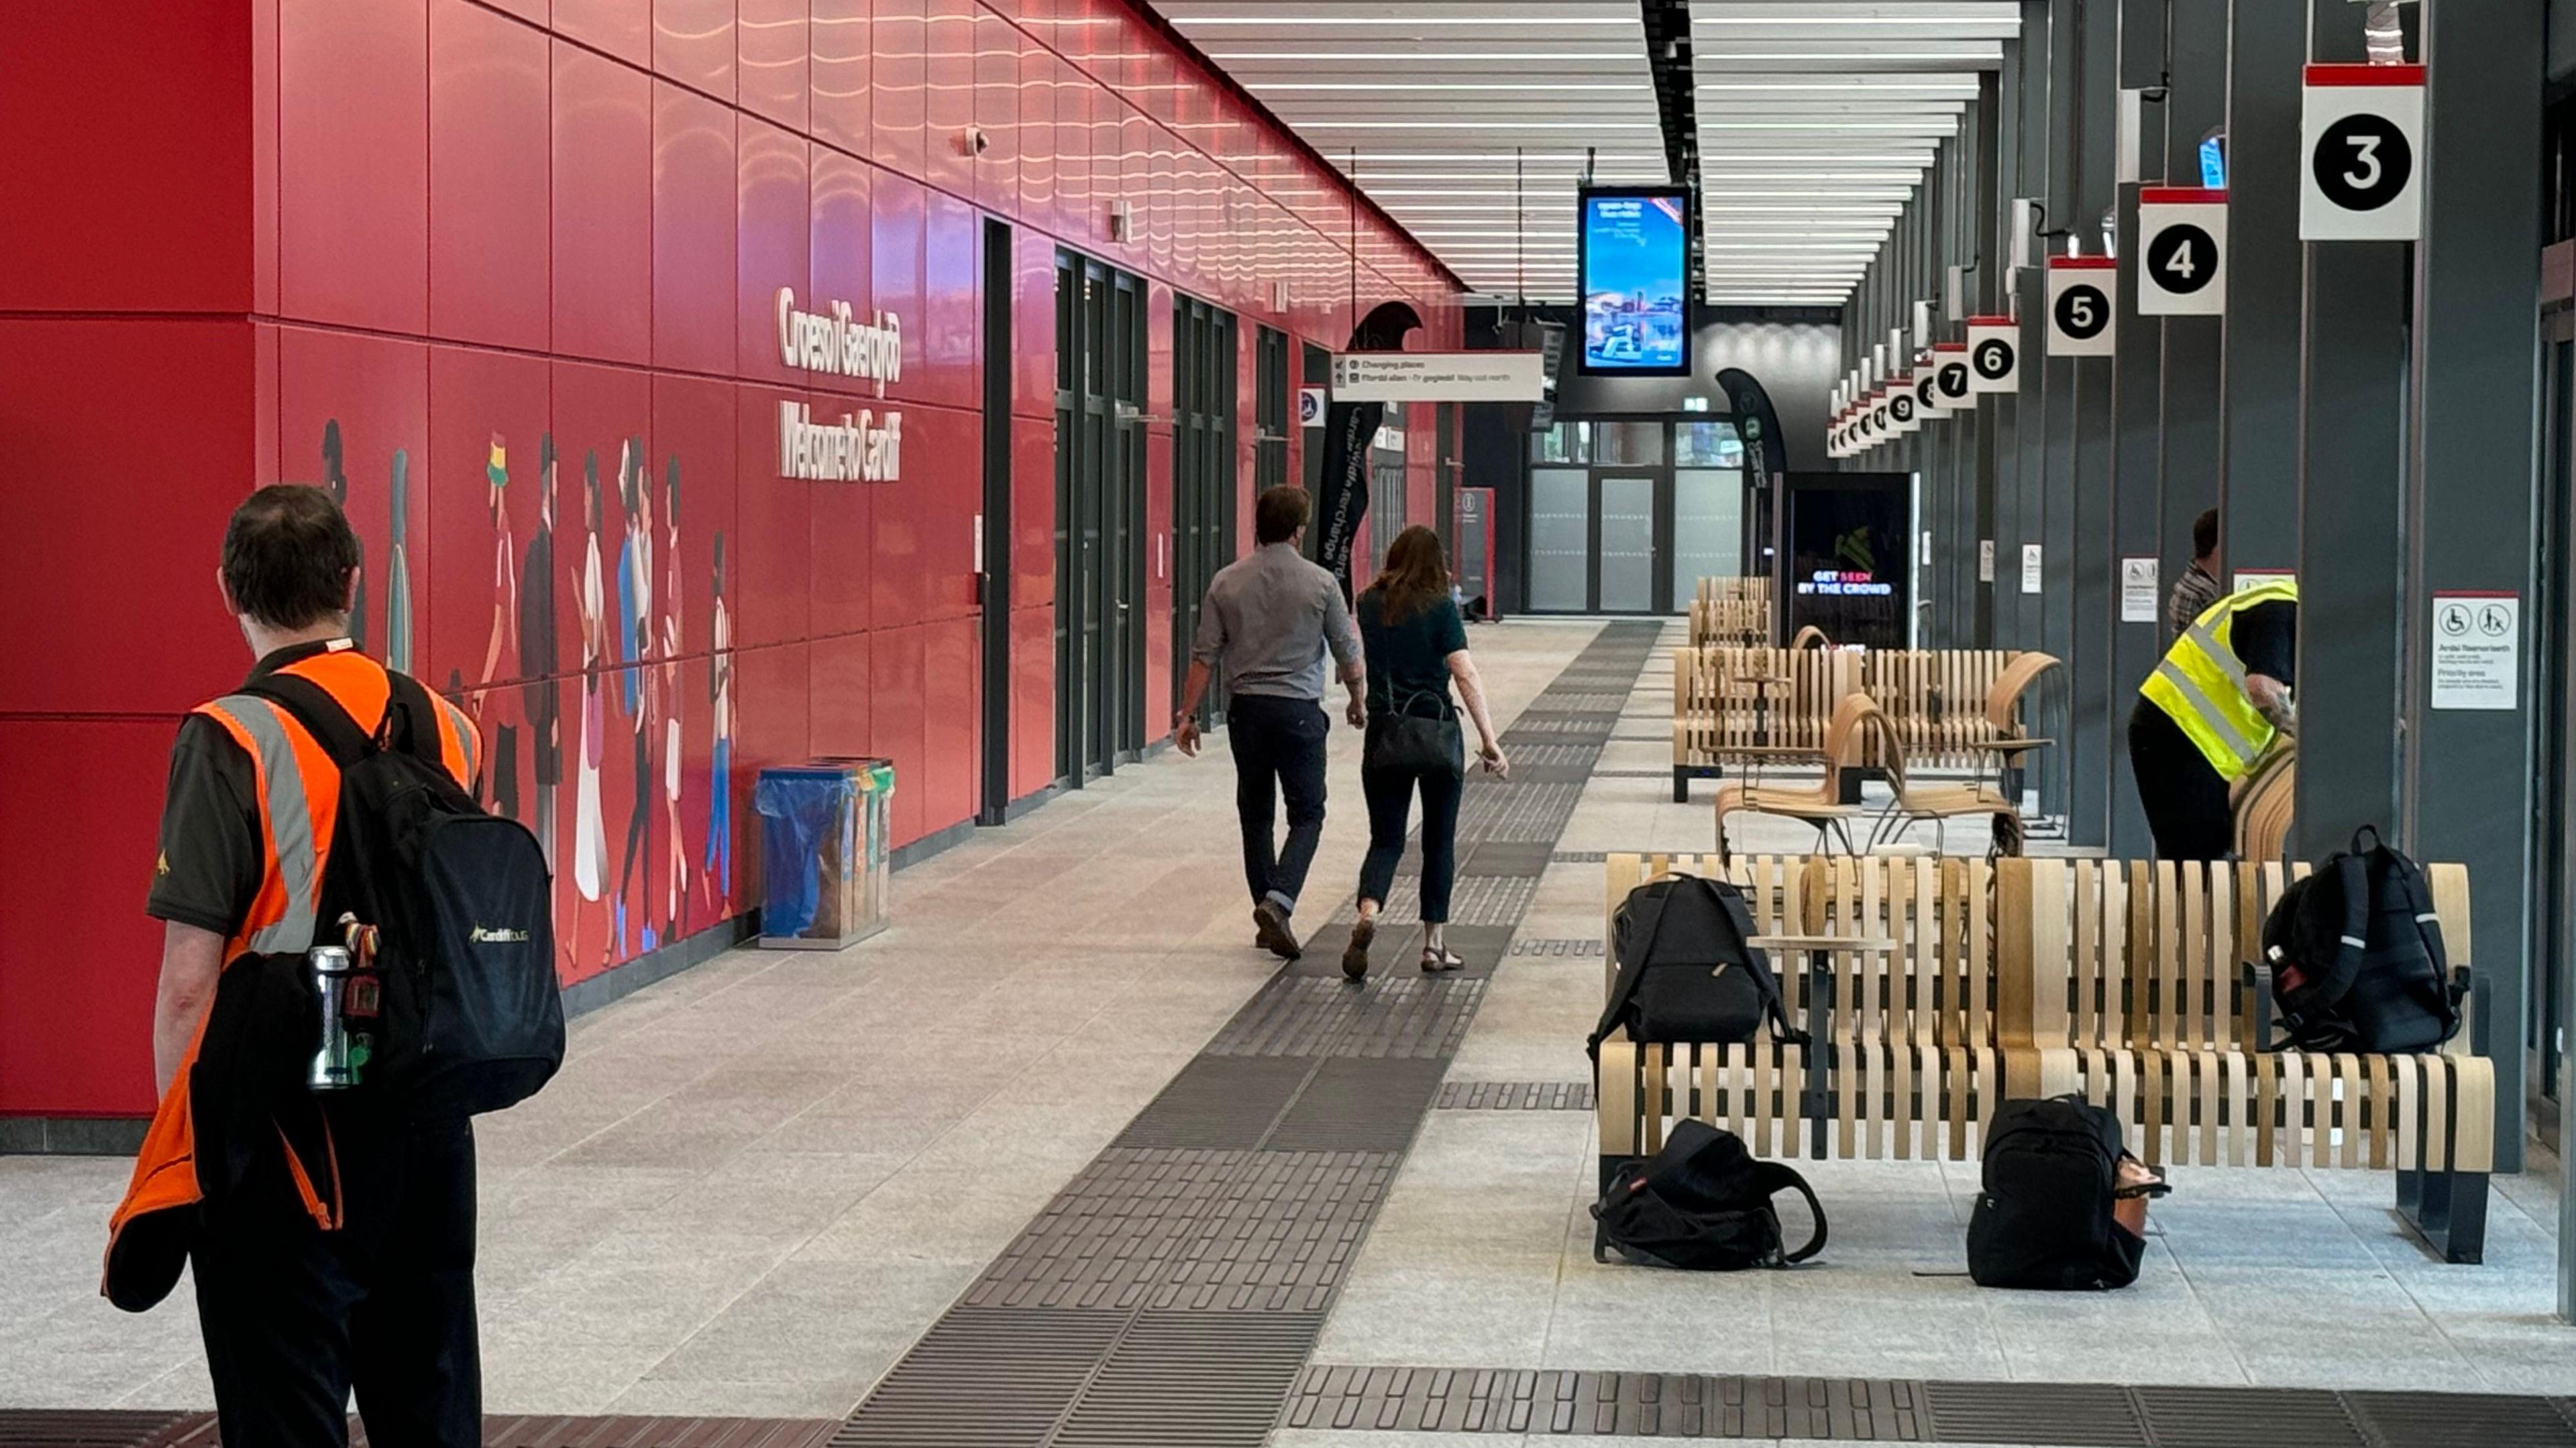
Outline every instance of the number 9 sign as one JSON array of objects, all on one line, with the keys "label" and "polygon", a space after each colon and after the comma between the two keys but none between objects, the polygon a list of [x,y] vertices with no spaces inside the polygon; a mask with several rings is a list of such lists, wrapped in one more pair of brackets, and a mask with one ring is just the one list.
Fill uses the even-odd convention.
[{"label": "number 9 sign", "polygon": [[2115,321],[2112,294],[2117,261],[2110,257],[2067,256],[2049,258],[2047,294],[2048,318],[2047,353],[2052,356],[2109,356],[2115,351]]},{"label": "number 9 sign", "polygon": [[2308,65],[2304,72],[2300,238],[2311,241],[2419,239],[2421,234],[2421,171],[2424,68],[2419,65],[2337,65]]}]

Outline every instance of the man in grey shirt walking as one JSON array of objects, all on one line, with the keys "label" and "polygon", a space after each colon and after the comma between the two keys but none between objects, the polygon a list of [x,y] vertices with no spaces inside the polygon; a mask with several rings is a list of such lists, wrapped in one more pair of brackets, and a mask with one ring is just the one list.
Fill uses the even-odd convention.
[{"label": "man in grey shirt walking", "polygon": [[[1304,488],[1283,484],[1263,491],[1255,505],[1256,552],[1218,571],[1208,587],[1175,724],[1175,741],[1185,755],[1197,755],[1200,738],[1195,716],[1214,669],[1222,661],[1228,693],[1227,732],[1237,772],[1237,807],[1258,943],[1286,960],[1301,953],[1290,919],[1320,839],[1325,812],[1327,718],[1323,708],[1328,651],[1350,696],[1345,714],[1354,728],[1366,724],[1364,671],[1360,641],[1336,579],[1297,551],[1311,506]],[[1285,796],[1288,828],[1284,846],[1273,845],[1276,797]]]}]

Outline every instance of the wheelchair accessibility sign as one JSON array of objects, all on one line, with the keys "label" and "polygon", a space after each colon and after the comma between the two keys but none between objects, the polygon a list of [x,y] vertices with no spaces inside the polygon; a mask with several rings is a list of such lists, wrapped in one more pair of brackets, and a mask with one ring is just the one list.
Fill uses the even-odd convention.
[{"label": "wheelchair accessibility sign", "polygon": [[2513,592],[2438,592],[2434,594],[2430,657],[2432,709],[2512,711],[2518,707],[2519,639],[2519,595]]}]

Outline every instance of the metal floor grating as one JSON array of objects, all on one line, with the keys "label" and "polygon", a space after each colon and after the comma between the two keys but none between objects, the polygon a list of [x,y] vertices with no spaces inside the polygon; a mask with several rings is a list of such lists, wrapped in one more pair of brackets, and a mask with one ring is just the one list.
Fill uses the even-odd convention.
[{"label": "metal floor grating", "polygon": [[1265,1441],[1277,1417],[1276,1405],[1291,1387],[1322,1325],[1321,1313],[1252,1315],[1232,1313],[1150,1312],[1140,1315],[1102,1365],[1051,1442],[1069,1448],[1144,1448],[1164,1444],[1203,1448],[1254,1448]]},{"label": "metal floor grating", "polygon": [[1442,1084],[1433,1106],[1438,1110],[1523,1111],[1548,1110],[1593,1111],[1596,1106],[1596,1089],[1591,1082],[1448,1081]]},{"label": "metal floor grating", "polygon": [[1133,1313],[1000,1310],[953,1307],[887,1375],[830,1442],[831,1448],[1037,1448],[1059,1424],[1132,1319]]}]

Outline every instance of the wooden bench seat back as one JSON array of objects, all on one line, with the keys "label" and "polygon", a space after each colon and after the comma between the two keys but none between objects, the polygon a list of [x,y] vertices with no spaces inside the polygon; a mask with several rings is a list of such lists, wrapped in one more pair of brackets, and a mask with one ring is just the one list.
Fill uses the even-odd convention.
[{"label": "wooden bench seat back", "polygon": [[1746,577],[1703,577],[1698,582],[1689,610],[1689,638],[1692,645],[1724,644],[1744,646],[1765,646],[1775,641],[1771,579],[1767,576]]},{"label": "wooden bench seat back", "polygon": [[1676,873],[1728,879],[1744,891],[1759,934],[1829,934],[1896,941],[1893,953],[1833,952],[1827,977],[1817,978],[1807,952],[1772,952],[1772,961],[1794,1022],[1835,1042],[1902,1041],[1921,1048],[1993,1046],[1992,864],[1983,860],[1895,857],[1744,855],[1722,863],[1713,856],[1622,854],[1608,861],[1604,924],[1605,994],[1616,979],[1615,918],[1620,905],[1635,886]]},{"label": "wooden bench seat back", "polygon": [[1708,647],[1674,651],[1675,765],[1700,766],[1731,757],[1821,751],[1834,708],[1851,690],[1850,657],[1831,651],[1768,648]]},{"label": "wooden bench seat back", "polygon": [[[1997,1043],[2010,1049],[2159,1047],[2171,1050],[2259,1050],[2254,1002],[2242,968],[2259,953],[2262,926],[2287,883],[2309,872],[2307,864],[2008,859],[1997,863],[1999,1013]],[[2451,965],[2470,964],[2467,876],[2461,864],[2425,866]],[[2464,1027],[2444,1051],[2465,1055],[2470,1032]]]}]

